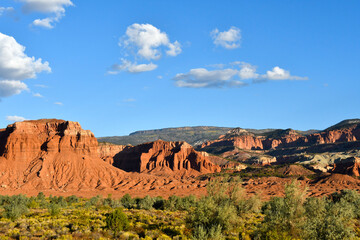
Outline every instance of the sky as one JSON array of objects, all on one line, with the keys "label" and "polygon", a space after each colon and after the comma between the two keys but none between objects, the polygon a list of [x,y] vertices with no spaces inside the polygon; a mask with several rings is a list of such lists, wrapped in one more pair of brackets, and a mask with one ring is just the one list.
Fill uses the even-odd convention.
[{"label": "sky", "polygon": [[105,1],[71,0],[0,0],[0,129],[16,121],[27,119],[55,118],[80,122],[83,128],[93,131],[97,137],[126,135],[135,131],[171,127],[194,126],[212,126],[254,128],[324,129],[344,119],[360,118],[360,13],[360,0],[337,1],[283,0],[264,1],[256,0],[195,1],[185,0],[109,0]]}]

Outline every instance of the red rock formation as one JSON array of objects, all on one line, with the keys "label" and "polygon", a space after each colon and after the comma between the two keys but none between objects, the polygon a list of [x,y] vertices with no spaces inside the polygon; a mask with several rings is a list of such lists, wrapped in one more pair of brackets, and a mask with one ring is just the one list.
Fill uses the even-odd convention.
[{"label": "red rock formation", "polygon": [[[228,134],[220,136],[219,139],[213,141],[209,141],[202,144],[202,148],[210,147],[229,146],[233,146],[247,150],[264,150],[280,148],[295,147],[307,146],[315,144],[323,144],[345,142],[360,141],[360,124],[355,124],[345,127],[325,130],[319,133],[316,133],[305,136],[300,134],[293,130],[280,130],[277,136],[271,136],[267,137],[261,136],[257,136],[248,133],[244,133],[245,130],[240,131],[230,131]],[[237,132],[240,135],[236,135]]]},{"label": "red rock formation", "polygon": [[220,172],[220,167],[214,164],[206,157],[206,153],[197,152],[190,145],[185,142],[167,142],[160,140],[154,142],[146,143],[133,147],[127,147],[122,151],[115,155],[113,165],[128,172],[138,172],[142,173],[147,172],[164,174],[189,175],[197,175],[205,173]]},{"label": "red rock formation", "polygon": [[90,131],[81,129],[80,123],[53,119],[51,120],[43,120],[18,122],[8,126],[6,130],[1,132],[0,139],[0,182],[2,187],[8,189],[26,188],[29,189],[50,189],[66,191],[71,190],[101,189],[114,187],[117,179],[123,172],[108,164],[98,157],[98,144],[96,139]]},{"label": "red rock formation", "polygon": [[114,156],[123,150],[128,146],[124,145],[117,145],[109,143],[99,143],[98,150],[99,157],[103,159],[106,162],[110,164],[113,164],[113,160]]},{"label": "red rock formation", "polygon": [[352,175],[358,177],[360,176],[360,158],[354,157],[349,157],[351,158],[344,159],[334,164],[334,168],[332,170],[333,173],[339,173],[343,174]]}]

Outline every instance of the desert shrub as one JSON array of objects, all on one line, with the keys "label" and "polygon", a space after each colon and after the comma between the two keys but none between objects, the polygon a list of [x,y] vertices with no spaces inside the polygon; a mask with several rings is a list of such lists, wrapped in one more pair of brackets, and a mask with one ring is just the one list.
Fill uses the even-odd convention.
[{"label": "desert shrub", "polygon": [[358,220],[360,217],[360,194],[355,190],[351,190],[345,189],[347,190],[342,190],[339,192],[333,193],[330,197],[330,198],[334,203],[341,202],[345,202],[349,203],[354,211],[355,216]]},{"label": "desert shrub", "polygon": [[174,196],[170,196],[168,200],[165,202],[164,207],[167,210],[174,211],[179,210],[179,204],[180,206],[179,202],[181,201],[181,198],[177,196],[173,195]]},{"label": "desert shrub", "polygon": [[61,205],[58,204],[54,202],[53,202],[49,204],[48,209],[49,214],[54,217],[55,216],[57,216],[61,211]]},{"label": "desert shrub", "polygon": [[196,205],[197,199],[194,195],[187,196],[182,198],[174,195],[172,196],[170,196],[168,200],[165,201],[164,205],[164,209],[174,211],[181,210],[179,211],[190,210],[192,207],[193,209]]},{"label": "desert shrub", "polygon": [[154,199],[153,208],[155,208],[157,210],[164,210],[165,202],[165,200],[161,197],[155,197]]},{"label": "desert shrub", "polygon": [[28,198],[25,197],[27,196],[21,195],[17,195],[9,197],[8,198],[4,204],[4,209],[3,216],[6,218],[13,220],[15,220],[19,218],[23,215],[27,213],[29,211],[28,206]]},{"label": "desert shrub", "polygon": [[41,208],[45,208],[47,207],[47,203],[46,198],[43,192],[39,192],[36,198],[36,200],[39,204],[40,209]]},{"label": "desert shrub", "polygon": [[74,203],[78,203],[79,202],[79,198],[77,196],[73,195],[71,196],[65,198],[67,199],[65,199],[68,204],[70,205]]},{"label": "desert shrub", "polygon": [[329,199],[308,198],[304,205],[306,212],[307,218],[304,225],[304,239],[328,239],[332,240],[339,239],[351,239],[355,237],[354,227],[352,221],[356,217],[355,209],[352,205],[352,203],[347,201],[350,199],[335,198],[336,203]]},{"label": "desert shrub", "polygon": [[90,198],[90,199],[85,202],[84,207],[87,208],[91,207],[92,206],[97,206],[101,204],[101,196],[98,195],[98,196]]},{"label": "desert shrub", "polygon": [[145,198],[139,199],[137,201],[137,207],[138,209],[142,209],[149,210],[153,208],[153,206],[154,202],[155,202],[153,198],[152,198],[148,195],[144,197]]},{"label": "desert shrub", "polygon": [[130,194],[125,194],[121,199],[121,203],[124,208],[131,209],[135,207],[136,207],[136,203],[135,199],[131,198]]},{"label": "desert shrub", "polygon": [[[261,229],[256,233],[257,237],[264,238],[269,238],[269,235],[270,234],[276,236],[287,236],[295,238],[300,238],[302,234],[302,230],[305,219],[305,210],[303,204],[305,200],[305,190],[301,189],[298,183],[294,181],[290,184],[285,186],[285,197],[283,198],[277,197],[270,200],[264,207],[264,213],[265,215],[263,223],[261,225]],[[270,238],[271,239],[277,239],[275,238]]]},{"label": "desert shrub", "polygon": [[237,206],[238,213],[241,215],[241,214],[250,213],[260,213],[263,205],[263,203],[260,196],[258,194],[247,199],[242,199],[239,201],[238,202],[236,206]]},{"label": "desert shrub", "polygon": [[105,228],[112,230],[114,233],[114,237],[116,237],[120,231],[127,230],[129,227],[129,222],[128,218],[125,213],[124,214],[121,208],[119,208],[114,211],[110,213],[106,214],[106,218],[105,220],[106,224]]},{"label": "desert shrub", "polygon": [[195,228],[191,237],[191,239],[196,240],[207,240],[205,239],[212,240],[224,240],[225,238],[223,234],[222,233],[222,229],[218,224],[217,226],[213,226],[209,229],[207,231],[204,227],[200,226],[199,226]]},{"label": "desert shrub", "polygon": [[115,199],[113,199],[111,194],[109,194],[108,197],[103,200],[103,204],[104,206],[108,206],[112,208],[117,208],[122,206],[121,201],[119,201]]},{"label": "desert shrub", "polygon": [[209,234],[214,229],[228,230],[236,226],[237,218],[236,210],[235,206],[227,202],[221,203],[220,205],[216,202],[214,198],[210,197],[203,197],[198,201],[196,206],[193,210],[189,212],[189,214],[187,218],[187,222],[191,228],[195,231],[200,231],[201,228]]},{"label": "desert shrub", "polygon": [[[68,204],[66,199],[65,201],[65,198],[61,196],[57,197],[55,196],[53,197],[49,197],[49,200],[50,204],[54,204],[58,205],[58,206],[63,208],[67,206]],[[72,201],[71,199],[70,201]],[[69,204],[71,204],[70,202]]]}]

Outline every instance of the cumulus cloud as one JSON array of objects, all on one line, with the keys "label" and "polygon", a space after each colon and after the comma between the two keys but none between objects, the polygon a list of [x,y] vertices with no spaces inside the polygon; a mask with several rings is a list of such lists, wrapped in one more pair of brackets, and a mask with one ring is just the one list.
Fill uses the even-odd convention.
[{"label": "cumulus cloud", "polygon": [[13,116],[6,116],[6,120],[8,121],[15,122],[25,121],[27,119],[25,118],[20,116],[16,116],[17,115]]},{"label": "cumulus cloud", "polygon": [[[170,42],[168,35],[164,32],[150,24],[142,24],[134,23],[128,27],[124,36],[119,39],[119,46],[124,48],[125,52],[125,56],[133,57],[133,61],[122,58],[121,60],[121,64],[114,64],[108,74],[117,74],[122,71],[126,71],[130,73],[140,73],[155,70],[158,66],[151,61],[160,59],[164,48],[166,55],[175,57],[182,52],[181,45],[178,41]],[[137,64],[138,60],[147,61],[147,62]]]},{"label": "cumulus cloud", "polygon": [[239,71],[239,77],[244,80],[247,79],[256,79],[260,76],[258,75],[260,74],[256,73],[256,67],[250,64],[244,63],[243,65],[242,63],[241,69]]},{"label": "cumulus cloud", "polygon": [[168,44],[169,50],[166,51],[166,54],[170,56],[176,56],[180,54],[182,52],[181,45],[178,41],[173,42],[175,43],[170,43]]},{"label": "cumulus cloud", "polygon": [[23,91],[28,89],[25,83],[21,82],[23,80],[36,77],[38,73],[45,71],[46,72],[52,72],[48,62],[42,62],[41,58],[37,59],[30,57],[25,54],[25,47],[19,44],[13,37],[0,33],[0,97],[7,97],[21,93]]},{"label": "cumulus cloud", "polygon": [[227,31],[220,32],[218,29],[214,29],[211,33],[212,38],[215,45],[221,46],[227,49],[231,49],[240,48],[241,32],[240,28],[232,27]]},{"label": "cumulus cloud", "polygon": [[157,68],[157,65],[152,63],[146,64],[142,64],[132,63],[132,62],[125,59],[121,59],[122,63],[120,64],[114,64],[112,67],[112,71],[107,72],[110,74],[116,74],[120,72],[121,71],[126,71],[130,73],[138,73],[142,72],[151,71]]},{"label": "cumulus cloud", "polygon": [[24,3],[22,9],[24,13],[38,12],[46,14],[50,14],[52,15],[48,17],[43,19],[37,19],[33,21],[32,25],[50,29],[54,27],[54,22],[59,22],[62,17],[65,16],[65,7],[71,6],[75,6],[74,5],[71,1],[72,0],[19,0]]},{"label": "cumulus cloud", "polygon": [[308,80],[308,78],[306,77],[292,76],[289,71],[288,71],[277,66],[271,70],[266,72],[266,74],[262,76],[264,79],[273,80]]},{"label": "cumulus cloud", "polygon": [[43,63],[41,58],[36,60],[34,57],[30,57],[25,54],[25,47],[16,42],[16,41],[13,37],[0,33],[0,79],[22,80],[30,78],[35,78],[36,74],[44,71],[51,72],[48,61]]},{"label": "cumulus cloud", "polygon": [[16,80],[0,80],[0,98],[13,96],[14,95],[20,94],[22,91],[27,90],[28,90],[28,88],[26,84],[20,81]]},{"label": "cumulus cloud", "polygon": [[181,87],[199,88],[212,87],[221,87],[229,85],[235,85],[240,86],[240,81],[236,81],[236,85],[232,79],[238,72],[238,70],[229,68],[220,70],[208,70],[204,68],[198,68],[196,69],[192,69],[187,73],[182,73],[178,74],[173,78],[176,82],[176,86]]},{"label": "cumulus cloud", "polygon": [[305,77],[292,76],[289,71],[283,69],[279,67],[274,67],[271,71],[267,71],[266,74],[261,74],[257,73],[257,68],[249,63],[241,62],[234,62],[229,65],[232,67],[218,70],[208,70],[204,68],[191,69],[188,73],[181,73],[176,75],[173,79],[175,81],[175,85],[179,87],[197,88],[224,87],[240,87],[247,86],[249,83],[243,81],[247,80],[251,80],[254,82],[262,82],[270,80],[306,80],[309,78]]},{"label": "cumulus cloud", "polygon": [[154,26],[150,24],[142,24],[134,23],[127,28],[125,36],[122,37],[119,42],[119,45],[128,48],[134,47],[137,51],[137,55],[145,59],[150,60],[158,60],[161,56],[161,51],[160,47],[167,47],[168,49],[166,52],[167,55],[172,56],[176,56],[181,53],[181,44],[177,41],[171,43],[169,39],[167,34]]},{"label": "cumulus cloud", "polygon": [[61,106],[64,104],[61,102],[56,102],[53,104]]}]

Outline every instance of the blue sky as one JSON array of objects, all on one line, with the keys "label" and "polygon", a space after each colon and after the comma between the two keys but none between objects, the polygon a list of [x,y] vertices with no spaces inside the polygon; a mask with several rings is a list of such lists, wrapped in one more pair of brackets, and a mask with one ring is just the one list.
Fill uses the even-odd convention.
[{"label": "blue sky", "polygon": [[104,136],[125,135],[137,130],[187,126],[221,126],[251,128],[293,128],[303,130],[312,128],[323,129],[344,119],[360,117],[359,107],[360,71],[360,2],[356,0],[338,1],[277,1],[192,1],[182,0],[166,1],[139,0],[125,1],[114,0],[100,1],[71,0],[0,0],[0,129],[18,119],[58,118],[80,122],[83,128],[92,130],[97,137]]}]

